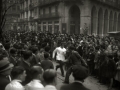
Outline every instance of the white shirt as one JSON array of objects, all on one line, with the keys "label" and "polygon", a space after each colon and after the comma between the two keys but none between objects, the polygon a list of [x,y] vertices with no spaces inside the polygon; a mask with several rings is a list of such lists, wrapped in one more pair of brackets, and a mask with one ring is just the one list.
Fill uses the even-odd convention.
[{"label": "white shirt", "polygon": [[65,48],[57,47],[53,52],[53,58],[54,58],[56,53],[57,53],[56,58],[56,60],[60,60],[65,61],[66,48],[65,50]]},{"label": "white shirt", "polygon": [[46,85],[44,89],[42,90],[57,90],[55,86],[51,85]]},{"label": "white shirt", "polygon": [[25,89],[20,82],[22,81],[20,80],[13,80],[6,86],[5,90],[25,90]]},{"label": "white shirt", "polygon": [[39,80],[34,80],[36,79],[33,80],[25,86],[25,90],[41,90],[45,87],[41,84],[41,81]]}]

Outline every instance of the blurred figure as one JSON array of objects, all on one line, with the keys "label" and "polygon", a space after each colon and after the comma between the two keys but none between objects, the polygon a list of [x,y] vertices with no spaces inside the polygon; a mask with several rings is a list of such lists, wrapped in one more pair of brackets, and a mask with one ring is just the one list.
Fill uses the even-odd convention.
[{"label": "blurred figure", "polygon": [[12,67],[13,69],[13,64],[9,64],[11,63],[7,60],[9,59],[3,59],[1,60],[0,61],[0,90],[5,90],[6,85],[9,83],[10,83],[11,79],[10,75],[11,73]]},{"label": "blurred figure", "polygon": [[40,90],[45,87],[41,84],[42,79],[43,69],[39,66],[35,65],[37,66],[33,66],[30,70],[32,78],[32,81],[25,86],[25,89],[28,90]]},{"label": "blurred figure", "polygon": [[25,90],[25,88],[21,85],[23,84],[21,84],[24,80],[25,82],[26,72],[24,68],[20,66],[15,66],[17,67],[14,67],[11,73],[11,75],[13,79],[6,87],[5,90]]},{"label": "blurred figure", "polygon": [[18,66],[22,66],[26,71],[27,76],[25,82],[24,80],[23,85],[25,85],[31,81],[31,75],[30,77],[31,73],[30,75],[30,69],[33,65],[32,60],[32,52],[28,50],[26,51],[24,51],[23,54],[23,58],[20,59],[17,64]]},{"label": "blurred figure", "polygon": [[[56,48],[53,52],[53,57],[52,55],[53,60],[55,57],[59,65],[56,66],[56,71],[59,67],[60,68],[62,76],[64,77],[64,72],[63,67],[65,59],[66,49],[64,47],[64,43],[62,42],[60,46]],[[55,56],[56,53],[56,58]]]},{"label": "blurred figure", "polygon": [[17,63],[16,57],[17,55],[17,52],[15,48],[11,48],[10,51],[9,60],[15,67]]},{"label": "blurred figure", "polygon": [[49,53],[45,52],[44,55],[45,60],[41,62],[41,65],[44,70],[44,71],[48,69],[54,69],[54,66],[51,60],[49,60]]},{"label": "blurred figure", "polygon": [[55,70],[51,69],[48,69],[44,72],[43,77],[43,78],[45,82],[45,86],[44,90],[57,90],[55,86],[56,86],[57,82],[57,74]]},{"label": "blurred figure", "polygon": [[72,71],[73,75],[75,81],[72,83],[67,85],[63,85],[60,89],[61,90],[90,90],[88,89],[84,86],[83,87],[84,78],[85,80],[88,76],[88,69],[80,65],[75,65],[72,67]]}]

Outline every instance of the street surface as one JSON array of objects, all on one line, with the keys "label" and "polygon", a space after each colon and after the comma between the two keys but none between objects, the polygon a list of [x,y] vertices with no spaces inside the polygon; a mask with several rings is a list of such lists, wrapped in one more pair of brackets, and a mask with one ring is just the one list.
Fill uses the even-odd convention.
[{"label": "street surface", "polygon": [[[91,90],[106,90],[109,88],[105,85],[100,85],[102,84],[98,83],[98,80],[91,76],[89,76],[89,77],[85,79],[84,85]],[[57,71],[57,90],[59,90],[62,85],[64,85],[64,83],[63,82],[65,77],[63,77],[62,78],[61,73],[59,68]],[[70,79],[70,83],[74,82],[74,77],[73,79],[72,74],[69,79]],[[52,63],[54,63],[54,67],[58,64],[54,62]],[[112,90],[119,90],[114,88],[113,88]]]}]

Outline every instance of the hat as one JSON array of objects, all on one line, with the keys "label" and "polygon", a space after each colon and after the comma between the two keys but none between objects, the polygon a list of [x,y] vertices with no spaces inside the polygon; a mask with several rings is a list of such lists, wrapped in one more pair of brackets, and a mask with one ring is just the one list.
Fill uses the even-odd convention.
[{"label": "hat", "polygon": [[83,80],[88,77],[88,69],[80,65],[74,65],[72,68],[73,73],[73,77],[77,80]]},{"label": "hat", "polygon": [[8,59],[4,59],[0,61],[0,73],[9,69],[13,67],[14,65],[9,62]]}]

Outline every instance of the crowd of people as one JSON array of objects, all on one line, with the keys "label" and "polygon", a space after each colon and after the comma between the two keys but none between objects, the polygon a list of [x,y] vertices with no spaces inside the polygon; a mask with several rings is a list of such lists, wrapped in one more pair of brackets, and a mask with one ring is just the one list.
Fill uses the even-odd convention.
[{"label": "crowd of people", "polygon": [[[120,84],[120,41],[112,37],[106,36],[107,37],[102,37],[91,35],[93,36],[79,34],[79,35],[58,34],[44,33],[26,32],[28,33],[20,33],[11,37],[7,38],[4,39],[4,42],[1,42],[0,45],[0,86],[3,88],[0,90],[15,90],[19,88],[21,88],[18,90],[38,90],[42,89],[49,90],[57,90],[55,86],[56,86],[57,82],[57,72],[58,68],[60,68],[62,77],[66,77],[63,83],[67,83],[68,85],[61,86],[61,90],[89,90],[83,86],[84,79],[91,75],[98,79],[101,84],[105,84],[108,85],[108,89],[111,89],[113,86],[119,88]],[[69,76],[72,74],[76,82],[69,84]],[[59,63],[54,67],[53,62]],[[63,71],[66,70],[66,75]],[[65,65],[65,69],[64,68]]]}]

